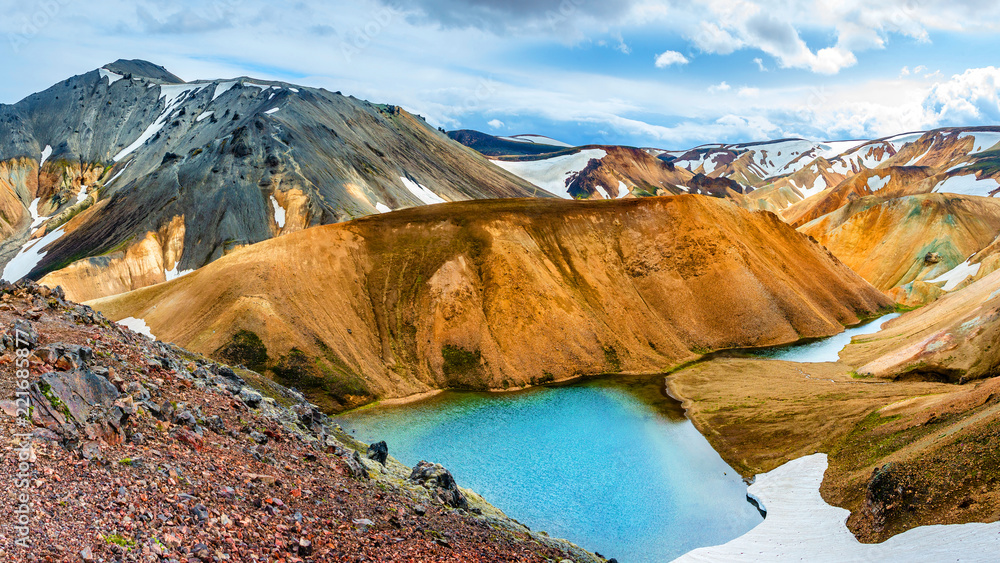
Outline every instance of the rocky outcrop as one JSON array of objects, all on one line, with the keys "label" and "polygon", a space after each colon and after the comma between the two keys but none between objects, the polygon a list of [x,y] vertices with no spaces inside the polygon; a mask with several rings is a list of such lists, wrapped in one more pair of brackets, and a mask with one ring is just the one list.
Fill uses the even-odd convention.
[{"label": "rocky outcrop", "polygon": [[1000,271],[997,271],[961,290],[948,294],[927,307],[909,313],[891,323],[877,338],[861,338],[846,349],[842,357],[858,367],[858,372],[888,379],[919,378],[955,382],[964,382],[997,376],[1000,372],[1000,352],[995,345],[1000,337]]},{"label": "rocky outcrop", "polygon": [[[59,500],[31,510],[31,554],[49,560],[121,560],[141,551],[159,560],[251,560],[276,554],[287,559],[336,560],[347,554],[367,559],[430,560],[445,554],[463,560],[546,562],[566,559],[594,563],[604,560],[572,544],[529,531],[471,491],[459,488],[439,465],[418,481],[409,480],[414,471],[387,455],[381,463],[361,457],[365,446],[356,442],[299,393],[263,379],[259,374],[229,367],[119,328],[100,316],[81,317],[81,306],[66,302],[45,287],[20,282],[17,286],[0,283],[0,327],[21,329],[27,358],[8,347],[0,349],[0,385],[11,391],[18,384],[12,366],[18,357],[33,384],[30,408],[0,400],[0,428],[14,451],[0,459],[0,488],[14,495],[28,487],[33,498]],[[12,533],[0,538],[0,549],[14,560],[24,559]],[[238,399],[253,381],[262,400],[253,408]],[[51,362],[76,366],[71,369],[55,369]]]},{"label": "rocky outcrop", "polygon": [[778,344],[842,332],[843,328],[892,305],[891,301],[822,249],[769,213],[751,213],[725,201],[699,195],[598,202],[526,200],[464,203],[417,209],[306,231],[243,249],[210,267],[163,285],[91,303],[112,318],[142,317],[158,337],[210,354],[223,348],[241,331],[256,333],[278,378],[315,383],[316,393],[337,397],[333,409],[382,397],[400,397],[442,388],[506,389],[589,374],[661,371],[715,349]]}]

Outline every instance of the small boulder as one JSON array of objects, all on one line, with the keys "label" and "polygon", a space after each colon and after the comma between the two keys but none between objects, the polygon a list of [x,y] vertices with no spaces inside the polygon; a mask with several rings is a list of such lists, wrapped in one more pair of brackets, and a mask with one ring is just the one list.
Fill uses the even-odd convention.
[{"label": "small boulder", "polygon": [[243,387],[239,394],[239,398],[243,403],[252,408],[258,408],[263,400],[263,398],[261,394],[246,387]]},{"label": "small boulder", "polygon": [[388,455],[388,449],[387,444],[384,440],[380,442],[371,444],[367,451],[367,458],[375,461],[385,466]]},{"label": "small boulder", "polygon": [[433,464],[422,460],[413,469],[409,478],[410,481],[435,491],[438,497],[443,503],[456,508],[468,509],[468,502],[449,471],[439,464]]}]

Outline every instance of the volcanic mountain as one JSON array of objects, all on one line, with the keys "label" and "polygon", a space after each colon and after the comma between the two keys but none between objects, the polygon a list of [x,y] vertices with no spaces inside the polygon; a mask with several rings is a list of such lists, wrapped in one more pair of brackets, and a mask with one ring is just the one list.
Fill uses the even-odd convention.
[{"label": "volcanic mountain", "polygon": [[37,278],[67,267],[71,270],[55,278],[85,280],[71,286],[71,298],[92,298],[142,287],[202,266],[242,246],[314,226],[417,205],[479,198],[549,196],[544,191],[506,172],[398,106],[374,104],[323,90],[247,78],[185,82],[162,68],[143,61],[120,61],[69,79],[13,105],[0,105],[0,257],[5,279]]},{"label": "volcanic mountain", "polygon": [[334,410],[378,398],[407,396],[441,388],[505,389],[592,374],[661,371],[713,350],[778,344],[833,334],[891,305],[890,300],[810,240],[767,212],[752,213],[722,199],[686,195],[609,201],[508,200],[469,202],[423,207],[308,230],[243,248],[188,276],[150,288],[92,302],[93,306],[114,319],[139,318],[157,337],[214,355],[253,347],[258,362],[270,366],[274,374],[300,386],[313,386],[312,397]]}]

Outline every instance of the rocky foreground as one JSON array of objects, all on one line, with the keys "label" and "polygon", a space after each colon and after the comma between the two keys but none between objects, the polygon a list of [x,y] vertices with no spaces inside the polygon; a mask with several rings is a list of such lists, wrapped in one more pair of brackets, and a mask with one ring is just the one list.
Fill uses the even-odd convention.
[{"label": "rocky foreground", "polygon": [[384,443],[366,446],[351,439],[297,392],[274,384],[249,371],[230,368],[171,345],[151,341],[112,323],[88,307],[67,302],[60,291],[22,282],[0,286],[0,396],[3,455],[0,486],[5,516],[0,523],[0,556],[6,561],[374,561],[603,561],[575,546],[531,531],[501,513],[473,492],[459,487],[445,468],[424,462],[411,469],[388,456]]}]

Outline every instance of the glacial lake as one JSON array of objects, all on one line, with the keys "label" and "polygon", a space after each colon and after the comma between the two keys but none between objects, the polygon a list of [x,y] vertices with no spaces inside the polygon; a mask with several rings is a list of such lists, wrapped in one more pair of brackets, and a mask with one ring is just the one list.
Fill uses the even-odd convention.
[{"label": "glacial lake", "polygon": [[625,563],[669,561],[697,547],[721,544],[744,534],[762,521],[762,515],[746,500],[747,487],[737,472],[728,466],[682,413],[677,403],[662,393],[663,376],[601,378],[578,384],[538,388],[520,392],[497,394],[450,391],[418,403],[365,409],[339,417],[337,421],[356,438],[367,443],[386,440],[390,455],[411,466],[424,459],[448,467],[460,485],[474,490],[510,516],[536,530],[574,542],[584,548]]}]

